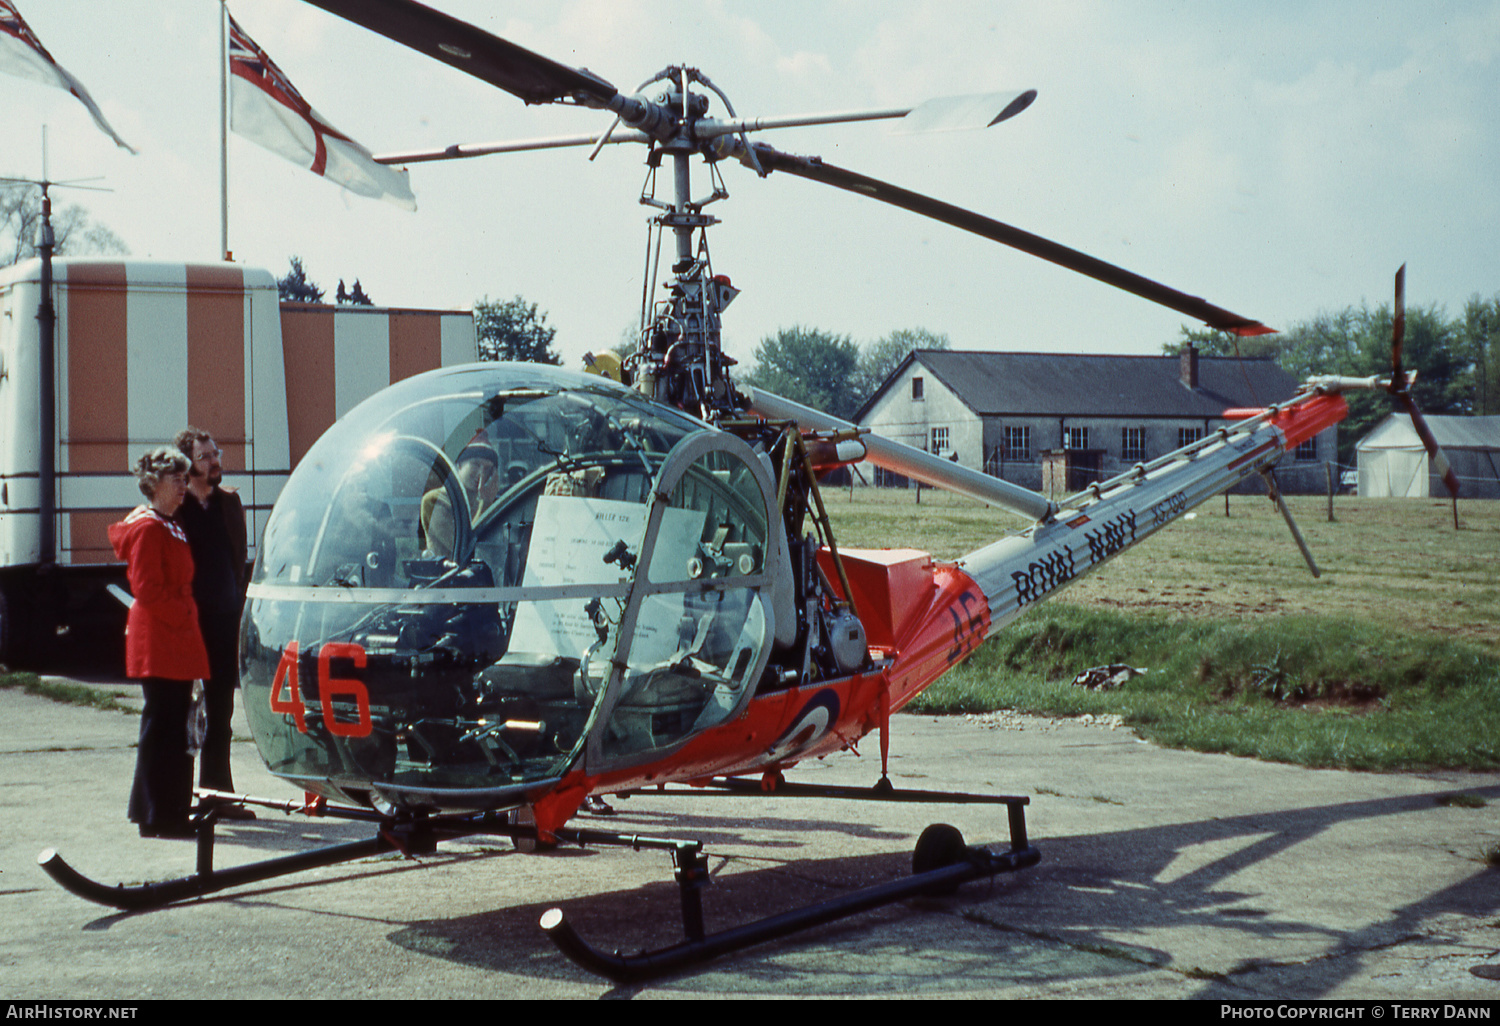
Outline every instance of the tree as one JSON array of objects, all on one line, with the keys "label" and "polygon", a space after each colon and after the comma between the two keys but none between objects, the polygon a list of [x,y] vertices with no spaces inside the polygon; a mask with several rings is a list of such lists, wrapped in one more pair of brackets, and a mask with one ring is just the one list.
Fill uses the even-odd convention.
[{"label": "tree", "polygon": [[623,326],[619,335],[619,341],[609,350],[623,361],[637,352],[640,346],[642,332],[638,323],[633,319]]},{"label": "tree", "polygon": [[352,291],[346,289],[343,279],[340,279],[336,295],[336,302],[340,304],[353,305],[374,306],[373,301],[363,292],[360,281],[356,278]]},{"label": "tree", "polygon": [[[0,266],[6,266],[37,256],[36,239],[41,219],[42,207],[39,188],[28,183],[0,185]],[[126,255],[130,250],[108,227],[91,223],[85,208],[72,204],[60,206],[54,204],[51,220],[54,234],[54,254],[58,256],[75,255]]]},{"label": "tree", "polygon": [[309,280],[299,256],[292,256],[290,260],[290,269],[287,275],[277,281],[279,297],[282,302],[321,303],[325,291]]},{"label": "tree", "polygon": [[[289,259],[289,272],[277,281],[280,301],[320,304],[324,302],[325,290],[310,279],[300,257],[294,256]],[[341,278],[338,283],[335,298],[336,304],[374,306],[373,301],[364,293],[360,281],[356,278],[352,291],[346,288],[345,281]]]},{"label": "tree", "polygon": [[1458,326],[1461,347],[1473,364],[1474,410],[1476,415],[1489,416],[1500,414],[1500,292],[1488,301],[1475,294],[1466,304]]},{"label": "tree", "polygon": [[951,346],[947,335],[934,333],[922,328],[896,330],[867,345],[860,354],[857,382],[855,386],[859,406],[869,400],[889,376],[913,350],[950,350]]},{"label": "tree", "polygon": [[860,357],[858,346],[847,337],[799,326],[779,331],[777,335],[764,338],[757,346],[754,365],[745,379],[746,383],[843,419],[849,419],[863,401],[855,387]]},{"label": "tree", "polygon": [[1277,334],[1242,337],[1221,329],[1207,328],[1197,328],[1182,324],[1178,340],[1163,344],[1163,352],[1167,355],[1180,355],[1190,345],[1197,349],[1202,355],[1236,357],[1247,359],[1278,357],[1281,346]]},{"label": "tree", "polygon": [[480,359],[488,360],[531,362],[559,365],[562,359],[551,347],[557,330],[546,325],[546,313],[538,311],[537,304],[526,302],[520,295],[506,302],[491,301],[487,297],[476,302],[474,308],[474,319]]}]

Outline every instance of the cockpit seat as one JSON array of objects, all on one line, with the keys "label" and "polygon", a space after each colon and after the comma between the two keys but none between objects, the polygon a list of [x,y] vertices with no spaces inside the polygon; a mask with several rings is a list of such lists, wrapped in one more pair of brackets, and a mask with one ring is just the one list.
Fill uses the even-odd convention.
[{"label": "cockpit seat", "polygon": [[578,660],[566,659],[550,653],[532,653],[511,651],[479,674],[475,682],[483,693],[497,697],[524,696],[544,703],[569,701],[574,698],[573,682]]}]

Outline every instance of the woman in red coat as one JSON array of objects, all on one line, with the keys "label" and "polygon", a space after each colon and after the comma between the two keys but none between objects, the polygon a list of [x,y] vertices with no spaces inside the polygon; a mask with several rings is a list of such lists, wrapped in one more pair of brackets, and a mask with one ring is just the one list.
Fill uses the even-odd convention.
[{"label": "woman in red coat", "polygon": [[149,505],[138,507],[123,521],[110,526],[108,534],[117,556],[127,563],[128,580],[135,602],[128,613],[126,635],[126,675],[141,681],[145,698],[135,772],[128,813],[143,837],[194,837],[190,816],[193,764],[187,745],[187,727],[193,681],[209,676],[209,664],[192,593],[193,562],[185,534],[171,519],[187,493],[188,460],[174,448],[162,447],[143,454],[133,469]]}]

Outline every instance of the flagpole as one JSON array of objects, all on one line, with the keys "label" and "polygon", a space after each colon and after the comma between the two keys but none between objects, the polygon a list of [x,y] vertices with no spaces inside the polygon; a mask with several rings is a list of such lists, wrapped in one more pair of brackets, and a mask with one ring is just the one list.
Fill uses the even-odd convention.
[{"label": "flagpole", "polygon": [[220,74],[220,98],[221,228],[221,258],[225,261],[232,260],[228,237],[228,218],[227,111],[228,106],[227,97],[228,86],[227,77],[227,0],[220,0],[221,7],[218,58]]}]

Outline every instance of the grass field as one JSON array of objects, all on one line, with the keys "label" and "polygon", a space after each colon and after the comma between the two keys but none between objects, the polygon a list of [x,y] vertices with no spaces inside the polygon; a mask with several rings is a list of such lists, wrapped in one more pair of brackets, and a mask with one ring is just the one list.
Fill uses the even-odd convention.
[{"label": "grass field", "polygon": [[[1500,502],[1462,501],[1456,531],[1449,502],[1335,498],[1332,521],[1325,497],[1292,497],[1288,502],[1323,574],[1311,576],[1280,515],[1265,497],[1216,499],[1114,560],[1007,628],[919,699],[917,711],[978,712],[1003,708],[1052,715],[1116,715],[1158,743],[1316,765],[1352,768],[1500,767]],[[1012,515],[948,493],[874,490],[834,491],[824,496],[843,548],[911,546],[951,560],[1021,525]],[[1078,671],[1107,663],[1124,663],[1152,671],[1116,691],[1090,691],[1070,684]]]}]

